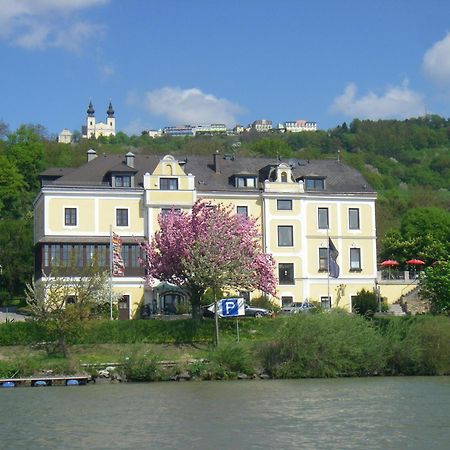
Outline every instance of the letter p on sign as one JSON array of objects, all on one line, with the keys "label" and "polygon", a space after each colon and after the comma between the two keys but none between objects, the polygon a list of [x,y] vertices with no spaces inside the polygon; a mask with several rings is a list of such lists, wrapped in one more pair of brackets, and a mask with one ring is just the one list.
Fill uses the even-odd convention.
[{"label": "letter p on sign", "polygon": [[237,316],[238,314],[238,299],[233,298],[235,299],[226,299],[223,303],[223,315],[226,316]]}]

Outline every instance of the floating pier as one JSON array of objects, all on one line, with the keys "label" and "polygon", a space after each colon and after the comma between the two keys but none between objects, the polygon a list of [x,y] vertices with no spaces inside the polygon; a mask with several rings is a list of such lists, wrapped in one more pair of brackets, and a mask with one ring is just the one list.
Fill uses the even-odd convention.
[{"label": "floating pier", "polygon": [[40,387],[51,386],[67,386],[84,385],[91,381],[91,376],[45,376],[41,377],[35,377],[13,378],[8,378],[0,379],[0,387],[8,388],[22,386]]}]

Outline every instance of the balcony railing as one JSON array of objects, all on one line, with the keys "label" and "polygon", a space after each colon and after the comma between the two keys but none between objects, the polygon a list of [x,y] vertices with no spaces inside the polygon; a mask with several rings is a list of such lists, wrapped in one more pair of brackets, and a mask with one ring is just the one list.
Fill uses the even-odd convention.
[{"label": "balcony railing", "polygon": [[405,271],[394,269],[383,269],[377,272],[377,277],[379,281],[405,282],[409,283],[412,282],[417,282],[419,277],[420,271],[415,271],[413,270],[409,271]]}]

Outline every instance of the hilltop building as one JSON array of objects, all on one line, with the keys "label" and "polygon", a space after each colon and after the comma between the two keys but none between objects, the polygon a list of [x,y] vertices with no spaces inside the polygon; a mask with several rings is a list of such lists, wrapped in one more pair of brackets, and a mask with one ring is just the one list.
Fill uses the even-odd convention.
[{"label": "hilltop building", "polygon": [[69,130],[65,128],[58,134],[58,140],[57,138],[58,143],[70,144],[72,141],[72,132]]},{"label": "hilltop building", "polygon": [[279,125],[279,129],[283,129],[283,131],[288,132],[297,133],[295,132],[312,131],[317,131],[317,123],[304,120],[297,120],[295,121],[291,121],[283,122],[285,123]]},{"label": "hilltop building", "polygon": [[87,110],[86,125],[82,126],[82,137],[85,138],[92,139],[92,138],[96,139],[101,136],[115,136],[116,133],[115,124],[114,110],[110,101],[106,114],[107,115],[105,123],[101,122],[96,122],[95,113],[91,100]]},{"label": "hilltop building", "polygon": [[[111,229],[123,239],[122,251],[125,268],[123,276],[112,278],[113,290],[120,294],[119,313],[121,319],[136,318],[142,305],[149,305],[153,311],[173,312],[177,305],[187,300],[184,293],[175,286],[157,282],[151,287],[145,287],[143,278],[144,272],[139,263],[139,241],[151,239],[157,229],[157,216],[173,207],[188,211],[197,199],[233,205],[236,212],[257,218],[264,250],[271,253],[276,261],[279,297],[275,301],[282,305],[295,301],[317,301],[325,308],[338,306],[351,311],[353,298],[362,288],[371,291],[377,288],[375,209],[376,194],[359,172],[336,160],[279,160],[275,158],[247,158],[216,154],[212,156],[191,156],[187,159],[179,159],[171,155],[135,155],[131,152],[124,155],[100,155],[89,149],[86,163],[79,167],[68,169],[49,169],[41,174],[41,189],[34,203],[36,259],[36,277],[50,273],[53,265],[67,263],[71,255],[75,254],[78,265],[86,264],[94,254],[105,268],[109,267],[109,238]],[[330,276],[328,270],[329,245],[331,241],[338,253],[336,260],[341,270],[337,279]],[[252,292],[240,294],[252,298],[261,294]]]},{"label": "hilltop building", "polygon": [[251,130],[253,130],[257,132],[266,132],[272,130],[272,120],[261,119],[260,120],[256,120],[252,123],[251,128]]}]

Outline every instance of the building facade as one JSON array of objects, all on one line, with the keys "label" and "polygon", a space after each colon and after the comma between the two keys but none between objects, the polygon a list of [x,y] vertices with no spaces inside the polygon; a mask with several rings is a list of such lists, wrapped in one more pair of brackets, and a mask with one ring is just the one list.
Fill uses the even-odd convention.
[{"label": "building facade", "polygon": [[115,121],[114,110],[110,101],[106,114],[107,116],[105,122],[97,122],[95,116],[95,111],[93,107],[92,102],[90,102],[87,111],[86,124],[82,128],[82,137],[90,139],[96,139],[102,136],[108,137],[109,136],[115,136],[116,132],[116,126]]},{"label": "building facade", "polygon": [[[50,274],[52,266],[67,263],[72,254],[80,268],[95,255],[100,265],[109,268],[109,243],[111,230],[121,237],[125,269],[124,276],[113,278],[112,283],[115,291],[121,296],[120,311],[122,318],[135,318],[144,304],[153,311],[173,312],[186,298],[177,287],[157,282],[151,287],[145,287],[143,279],[144,273],[139,263],[139,241],[150,240],[157,228],[158,215],[173,208],[189,211],[196,200],[203,199],[216,203],[231,204],[237,213],[257,218],[264,250],[272,254],[276,261],[278,284],[278,298],[273,299],[281,305],[296,301],[317,301],[326,308],[338,306],[350,310],[353,296],[362,289],[374,290],[377,278],[375,208],[376,194],[359,173],[341,162],[333,160],[309,161],[298,160],[280,161],[274,158],[243,158],[217,154],[211,157],[191,156],[187,159],[179,159],[171,155],[161,157],[157,155],[98,155],[89,149],[86,164],[74,169],[49,169],[41,175],[42,187],[34,203],[35,220],[36,274],[38,279],[42,271]],[[328,259],[330,244],[339,252],[336,261],[340,269],[338,278],[330,276]],[[260,296],[256,291],[249,296]]]}]

